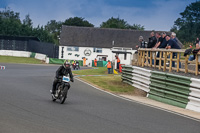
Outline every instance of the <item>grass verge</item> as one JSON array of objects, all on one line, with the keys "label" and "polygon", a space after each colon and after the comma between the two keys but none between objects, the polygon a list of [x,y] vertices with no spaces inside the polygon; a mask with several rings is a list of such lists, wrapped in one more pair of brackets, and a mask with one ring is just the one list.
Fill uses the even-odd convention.
[{"label": "grass verge", "polygon": [[43,64],[43,62],[34,58],[20,57],[6,56],[0,56],[0,62],[3,63],[18,63],[33,64]]},{"label": "grass verge", "polygon": [[86,76],[78,77],[81,79],[98,87],[104,90],[115,93],[132,94],[134,94],[134,87],[128,84],[122,82],[120,74],[119,76],[117,76],[113,74],[107,74],[107,68],[103,67],[104,68],[100,67],[97,69],[90,69],[77,71],[73,71],[73,74],[80,75],[106,75],[104,76]]},{"label": "grass verge", "polygon": [[134,91],[134,87],[124,83],[121,80],[121,76],[116,76],[113,75],[109,76],[88,76],[80,77],[80,79],[84,79],[86,81],[90,81],[88,82],[96,85],[104,90],[110,91],[116,93],[133,93]]},{"label": "grass verge", "polygon": [[73,71],[73,74],[80,75],[103,75],[107,74],[107,68],[105,67],[97,67],[99,68],[92,69],[88,69],[76,71]]}]

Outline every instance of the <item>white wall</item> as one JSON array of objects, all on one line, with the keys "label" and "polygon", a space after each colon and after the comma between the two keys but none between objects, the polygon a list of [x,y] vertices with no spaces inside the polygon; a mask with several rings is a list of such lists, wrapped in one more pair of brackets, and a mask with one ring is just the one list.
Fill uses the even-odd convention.
[{"label": "white wall", "polygon": [[7,50],[0,50],[0,55],[9,56],[23,57],[30,57],[31,53],[32,52],[21,51]]},{"label": "white wall", "polygon": [[[30,57],[30,56],[32,52],[22,51],[8,50],[0,50],[0,55],[4,56],[8,56],[23,57]],[[46,61],[46,55],[42,54],[36,53],[35,58],[41,60]]]},{"label": "white wall", "polygon": [[[109,56],[107,58],[107,60],[112,60],[112,51],[110,49],[106,48],[102,48],[102,53],[99,53],[93,52],[93,48],[91,47],[79,47],[79,51],[67,51],[67,46],[59,46],[59,59],[74,60],[82,60],[83,57],[86,57],[87,58],[86,63],[86,65],[91,66],[92,64],[92,59],[93,61],[96,57],[97,59],[97,55],[105,55]],[[91,51],[91,55],[90,56],[86,56],[84,53],[84,52],[87,48],[88,49]],[[63,56],[64,54],[63,58],[61,58],[62,52],[61,54],[62,50],[62,47],[64,47],[63,52],[64,50]],[[75,56],[76,54],[80,56],[79,57]],[[70,53],[72,53],[71,55],[67,55]]]},{"label": "white wall", "polygon": [[[79,47],[79,51],[67,51],[67,46],[60,46],[59,47],[59,59],[74,60],[82,60],[83,57],[86,57],[87,59],[86,64],[89,66],[91,66],[92,62],[96,57],[98,61],[97,55],[107,55],[107,61],[109,60],[115,62],[116,59],[115,58],[116,53],[112,53],[112,49],[108,48],[102,48],[102,53],[99,53],[93,52],[93,47]],[[120,57],[121,64],[125,64],[128,65],[132,64],[132,60],[133,56],[134,55],[130,54],[127,53],[127,56],[125,61],[124,58],[124,54],[119,54],[119,59]],[[89,56],[84,55],[84,51],[87,49],[91,50],[91,55]],[[134,50],[126,50],[126,52],[129,52],[133,53],[136,51]],[[63,47],[63,52],[64,50],[63,55],[64,55],[62,59],[61,57],[62,53],[62,47]],[[81,56],[78,56],[80,57],[75,56],[76,54]],[[71,55],[67,55],[70,53],[72,53]]]}]

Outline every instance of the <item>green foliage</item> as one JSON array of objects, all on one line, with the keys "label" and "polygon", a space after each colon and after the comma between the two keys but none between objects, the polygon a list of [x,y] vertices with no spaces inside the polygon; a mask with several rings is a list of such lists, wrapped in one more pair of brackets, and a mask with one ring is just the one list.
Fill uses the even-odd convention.
[{"label": "green foliage", "polygon": [[183,42],[191,42],[195,40],[200,34],[200,1],[196,1],[187,6],[185,10],[183,10],[185,11],[180,13],[181,17],[177,19],[174,23],[174,25],[171,30],[171,31],[175,31],[177,33],[177,37]]},{"label": "green foliage", "polygon": [[111,17],[111,18],[106,21],[107,22],[102,22],[102,25],[101,23],[100,28],[112,28],[125,29],[129,29],[140,30],[144,30],[144,26],[142,26],[139,24],[135,24],[131,25],[127,23],[124,19],[115,18]]},{"label": "green foliage", "polygon": [[72,18],[66,19],[64,23],[63,24],[63,25],[74,26],[89,27],[94,27],[94,25],[90,23],[86,20],[83,19],[85,18],[79,17],[76,17]]}]

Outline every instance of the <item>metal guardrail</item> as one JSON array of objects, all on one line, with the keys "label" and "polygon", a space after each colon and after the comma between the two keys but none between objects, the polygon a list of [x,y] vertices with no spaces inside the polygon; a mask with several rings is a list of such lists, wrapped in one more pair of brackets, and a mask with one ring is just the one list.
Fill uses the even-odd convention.
[{"label": "metal guardrail", "polygon": [[161,102],[187,109],[196,111],[200,112],[200,79],[191,78],[177,75],[173,74],[169,74],[164,72],[154,71],[148,70],[140,67],[132,66],[122,66],[122,81],[131,85],[146,92],[147,92],[147,97]]}]

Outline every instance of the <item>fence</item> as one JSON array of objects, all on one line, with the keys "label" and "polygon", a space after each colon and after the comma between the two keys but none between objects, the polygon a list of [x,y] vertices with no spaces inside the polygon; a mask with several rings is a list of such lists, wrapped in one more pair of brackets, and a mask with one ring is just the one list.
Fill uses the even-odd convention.
[{"label": "fence", "polygon": [[31,52],[44,54],[51,58],[58,58],[59,51],[59,47],[51,43],[45,43],[41,42],[35,37],[20,37],[4,36],[0,36],[0,50],[11,50],[22,51],[26,51]]},{"label": "fence", "polygon": [[[196,75],[200,74],[198,68],[200,64],[200,57],[196,56],[196,57],[195,61],[188,61],[189,57],[189,55],[185,56],[187,57],[181,56],[185,51],[185,49],[178,49],[180,50],[174,49],[168,49],[170,50],[164,49],[147,49],[142,48],[138,49],[138,51],[139,56],[138,57],[138,61],[137,66],[141,66],[142,67],[146,66],[150,67],[157,68],[160,70],[162,69],[164,71],[169,70],[170,73],[173,70],[180,72],[179,71],[187,73],[195,73],[195,75]],[[191,69],[188,66],[189,62],[191,64],[195,64],[195,68]],[[183,65],[184,63],[185,69],[181,68],[181,64]],[[176,67],[175,65],[176,62]]]},{"label": "fence", "polygon": [[173,74],[164,73],[164,72],[153,71],[138,67],[134,66],[121,66],[123,67],[122,72],[122,81],[131,85],[146,92],[147,92],[147,97],[161,102],[180,107],[200,112],[200,79],[185,77]]}]

